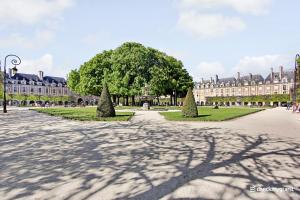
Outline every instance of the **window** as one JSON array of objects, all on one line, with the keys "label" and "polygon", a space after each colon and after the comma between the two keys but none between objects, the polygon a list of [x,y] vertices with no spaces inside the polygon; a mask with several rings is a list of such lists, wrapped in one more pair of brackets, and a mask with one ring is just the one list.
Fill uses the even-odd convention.
[{"label": "window", "polygon": [[14,87],[14,91],[16,94],[17,90],[17,87]]},{"label": "window", "polygon": [[282,82],[286,83],[288,81],[286,80],[288,79],[284,78],[283,77]]},{"label": "window", "polygon": [[25,93],[26,92],[26,88],[24,87],[22,87],[22,92]]},{"label": "window", "polygon": [[46,88],[46,92],[48,95],[49,90],[48,92],[48,88]]},{"label": "window", "polygon": [[31,93],[34,93],[34,89],[32,87],[31,89]]},{"label": "window", "polygon": [[38,88],[38,93],[42,93],[42,89],[40,88]]},{"label": "window", "polygon": [[283,90],[287,90],[287,89],[286,85],[283,85]]}]

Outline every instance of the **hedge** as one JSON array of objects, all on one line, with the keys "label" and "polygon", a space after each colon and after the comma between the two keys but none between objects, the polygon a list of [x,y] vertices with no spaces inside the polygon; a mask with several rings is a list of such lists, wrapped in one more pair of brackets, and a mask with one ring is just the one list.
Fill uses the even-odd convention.
[{"label": "hedge", "polygon": [[[26,100],[33,101],[49,101],[53,102],[66,101],[70,101],[71,99],[71,97],[69,96],[46,96],[34,95],[30,95],[12,94],[7,94],[7,100],[11,100],[26,101]],[[0,96],[2,97],[4,95]],[[0,98],[1,99],[3,99],[4,98]]]},{"label": "hedge", "polygon": [[264,95],[252,96],[234,97],[207,97],[207,101],[210,103],[217,102],[223,103],[228,102],[236,102],[239,100],[242,102],[287,102],[291,100],[289,94],[276,94],[272,95]]}]

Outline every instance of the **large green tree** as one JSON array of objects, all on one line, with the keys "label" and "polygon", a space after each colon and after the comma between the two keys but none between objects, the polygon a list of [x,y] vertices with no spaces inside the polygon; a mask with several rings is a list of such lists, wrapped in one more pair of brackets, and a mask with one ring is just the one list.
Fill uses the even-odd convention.
[{"label": "large green tree", "polygon": [[[80,66],[79,70],[72,70],[68,76],[68,86],[74,91],[83,95],[90,94],[100,96],[99,92],[102,88],[102,81],[105,77],[114,101],[118,103],[120,97],[123,97],[125,105],[128,105],[128,98],[131,97],[134,104],[135,96],[142,94],[142,90],[145,84],[150,84],[151,93],[157,96],[164,95],[170,95],[174,97],[178,95],[184,96],[187,90],[187,88],[193,85],[191,77],[183,66],[182,62],[155,49],[146,47],[141,44],[133,42],[126,42],[116,49],[102,52]],[[172,103],[176,103],[175,99]]]}]

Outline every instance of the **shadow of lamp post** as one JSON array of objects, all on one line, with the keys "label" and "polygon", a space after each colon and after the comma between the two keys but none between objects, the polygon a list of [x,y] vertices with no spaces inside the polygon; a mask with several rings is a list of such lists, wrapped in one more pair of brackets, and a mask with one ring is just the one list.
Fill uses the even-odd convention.
[{"label": "shadow of lamp post", "polygon": [[297,76],[299,72],[298,73],[299,67],[298,59],[299,60],[300,60],[300,56],[298,53],[295,58],[295,64],[294,75],[294,79],[293,94],[293,104],[296,105],[297,97],[297,88],[299,83],[296,81],[299,81]]},{"label": "shadow of lamp post", "polygon": [[[17,68],[15,67],[21,63],[21,59],[17,56],[12,54],[9,55],[7,55],[4,60],[4,63],[3,68],[4,66],[3,75],[3,113],[7,113],[7,111],[6,104],[7,106],[6,97],[6,81],[7,83],[6,78],[7,78],[6,75],[6,67],[7,61],[10,57],[11,59],[10,61],[13,66],[14,64],[14,67],[12,69],[13,74],[16,74],[17,72]],[[0,62],[0,72],[1,70],[1,60]]]}]

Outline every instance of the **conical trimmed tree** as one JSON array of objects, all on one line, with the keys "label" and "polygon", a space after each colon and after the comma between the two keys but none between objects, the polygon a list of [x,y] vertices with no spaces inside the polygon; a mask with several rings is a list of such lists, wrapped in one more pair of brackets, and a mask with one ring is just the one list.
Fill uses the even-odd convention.
[{"label": "conical trimmed tree", "polygon": [[182,113],[184,117],[197,117],[198,115],[198,111],[194,96],[191,88],[189,88],[184,102],[183,104]]},{"label": "conical trimmed tree", "polygon": [[113,117],[117,114],[115,114],[115,110],[112,103],[110,94],[106,83],[104,81],[103,87],[100,98],[97,108],[96,116],[99,118],[104,117]]}]

